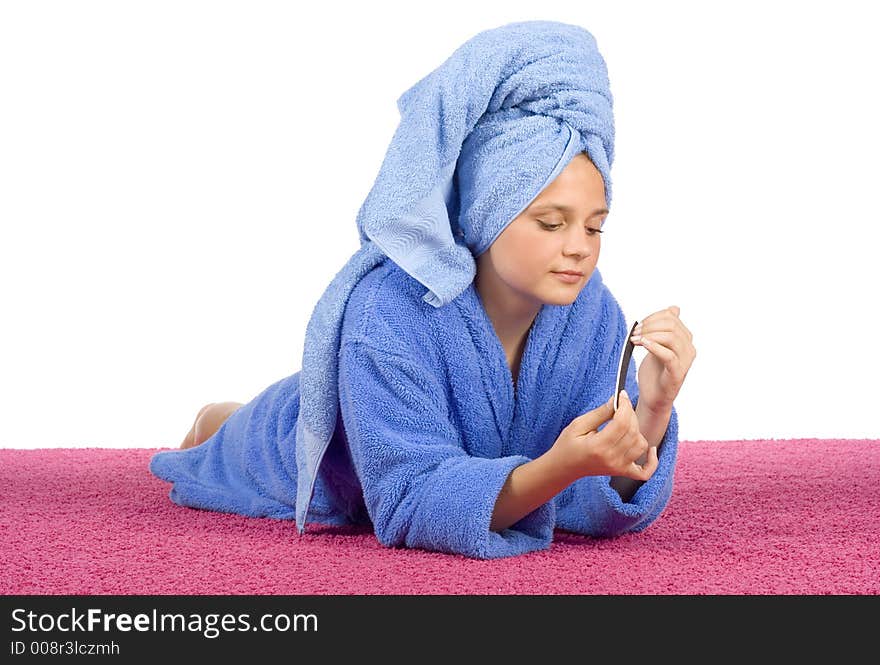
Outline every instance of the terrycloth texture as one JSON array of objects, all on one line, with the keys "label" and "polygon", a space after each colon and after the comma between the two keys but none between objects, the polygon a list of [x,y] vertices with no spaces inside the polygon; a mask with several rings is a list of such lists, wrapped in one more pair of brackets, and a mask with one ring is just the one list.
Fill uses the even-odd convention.
[{"label": "terrycloth texture", "polygon": [[[357,285],[348,304],[342,334],[339,382],[342,420],[319,472],[313,504],[314,520],[329,525],[372,523],[382,544],[458,553],[477,558],[512,556],[549,547],[555,526],[590,535],[613,536],[644,528],[656,518],[670,497],[677,446],[677,412],[674,408],[660,451],[658,470],[625,504],[604,476],[583,478],[500,534],[488,529],[498,494],[511,470],[546,452],[574,417],[605,403],[613,393],[616,367],[628,331],[627,320],[596,269],[572,305],[543,305],[528,335],[515,393],[504,352],[473,283],[448,307],[434,308],[421,299],[421,286],[388,259]],[[154,475],[174,483],[170,498],[181,505],[250,515],[290,518],[296,515],[295,470],[283,460],[290,452],[298,414],[300,377],[298,373],[272,385],[229,417],[212,438],[192,449],[157,453],[150,466]],[[635,405],[639,401],[634,358],[625,387]]]},{"label": "terrycloth texture", "polygon": [[486,561],[419,550],[389,549],[379,544],[368,526],[312,526],[306,535],[298,538],[291,522],[184,509],[165,499],[167,485],[145,471],[151,449],[110,449],[0,450],[0,594],[261,594],[284,595],[374,594],[465,595],[534,594],[880,594],[880,440],[789,439],[785,440],[680,441],[673,497],[659,519],[645,532],[598,540],[558,529],[550,549],[517,557]]},{"label": "terrycloth texture", "polygon": [[396,103],[402,117],[375,182],[356,217],[361,247],[334,278],[315,307],[306,329],[300,381],[300,406],[294,445],[264,453],[283,468],[284,476],[298,479],[295,516],[300,533],[305,529],[318,471],[338,424],[338,364],[342,318],[347,300],[356,284],[387,256],[429,290],[421,296],[436,309],[448,304],[470,285],[476,270],[474,260],[527,205],[564,169],[574,155],[585,150],[605,180],[606,202],[610,208],[614,133],[611,96],[606,67],[591,33],[577,26],[549,21],[525,21],[481,32],[461,46],[439,67],[402,94]]}]

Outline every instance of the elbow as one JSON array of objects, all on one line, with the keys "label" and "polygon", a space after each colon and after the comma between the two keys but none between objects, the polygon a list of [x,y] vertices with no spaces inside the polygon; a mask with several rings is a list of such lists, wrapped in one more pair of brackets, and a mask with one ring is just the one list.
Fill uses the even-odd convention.
[{"label": "elbow", "polygon": [[373,521],[374,528],[374,532],[378,541],[385,547],[402,547],[405,542],[405,534],[400,529],[395,527],[390,520],[384,520],[381,519]]},{"label": "elbow", "polygon": [[405,545],[412,518],[411,511],[406,509],[406,501],[401,497],[386,497],[373,503],[369,512],[374,532],[379,542],[386,547],[401,547]]}]

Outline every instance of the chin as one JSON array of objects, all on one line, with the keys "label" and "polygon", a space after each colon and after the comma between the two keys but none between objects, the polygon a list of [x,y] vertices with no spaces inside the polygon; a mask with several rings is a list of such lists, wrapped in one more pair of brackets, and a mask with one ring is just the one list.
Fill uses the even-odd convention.
[{"label": "chin", "polygon": [[570,305],[576,300],[583,289],[589,281],[590,275],[586,275],[579,284],[566,284],[562,283],[554,284],[548,288],[542,289],[539,298],[544,304],[561,305]]},{"label": "chin", "polygon": [[552,295],[548,294],[545,298],[541,298],[544,304],[555,305],[563,305],[561,306],[569,305],[575,302],[581,290],[575,292],[573,291],[570,295],[560,294]]},{"label": "chin", "polygon": [[551,290],[547,290],[540,294],[539,298],[543,304],[560,305],[569,305],[575,302],[583,287],[577,287],[574,285],[567,288]]}]

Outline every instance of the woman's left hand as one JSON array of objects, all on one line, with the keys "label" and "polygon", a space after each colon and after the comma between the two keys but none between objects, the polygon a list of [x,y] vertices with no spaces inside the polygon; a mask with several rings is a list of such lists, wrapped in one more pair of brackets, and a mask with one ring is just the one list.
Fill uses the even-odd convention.
[{"label": "woman's left hand", "polygon": [[676,305],[652,314],[641,321],[633,336],[640,335],[642,339],[634,340],[634,344],[643,346],[649,353],[641,363],[638,373],[639,397],[637,401],[656,411],[670,409],[696,356],[696,350],[692,342],[692,334],[679,318],[680,309]]}]

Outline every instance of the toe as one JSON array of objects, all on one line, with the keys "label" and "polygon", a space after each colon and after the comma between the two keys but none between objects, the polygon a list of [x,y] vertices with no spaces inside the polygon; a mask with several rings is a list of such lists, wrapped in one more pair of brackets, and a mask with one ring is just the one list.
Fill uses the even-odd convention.
[{"label": "toe", "polygon": [[199,411],[195,419],[191,428],[180,446],[181,450],[192,447],[196,445],[195,438],[196,430],[196,426],[203,413],[215,403],[209,403],[202,407]]}]

